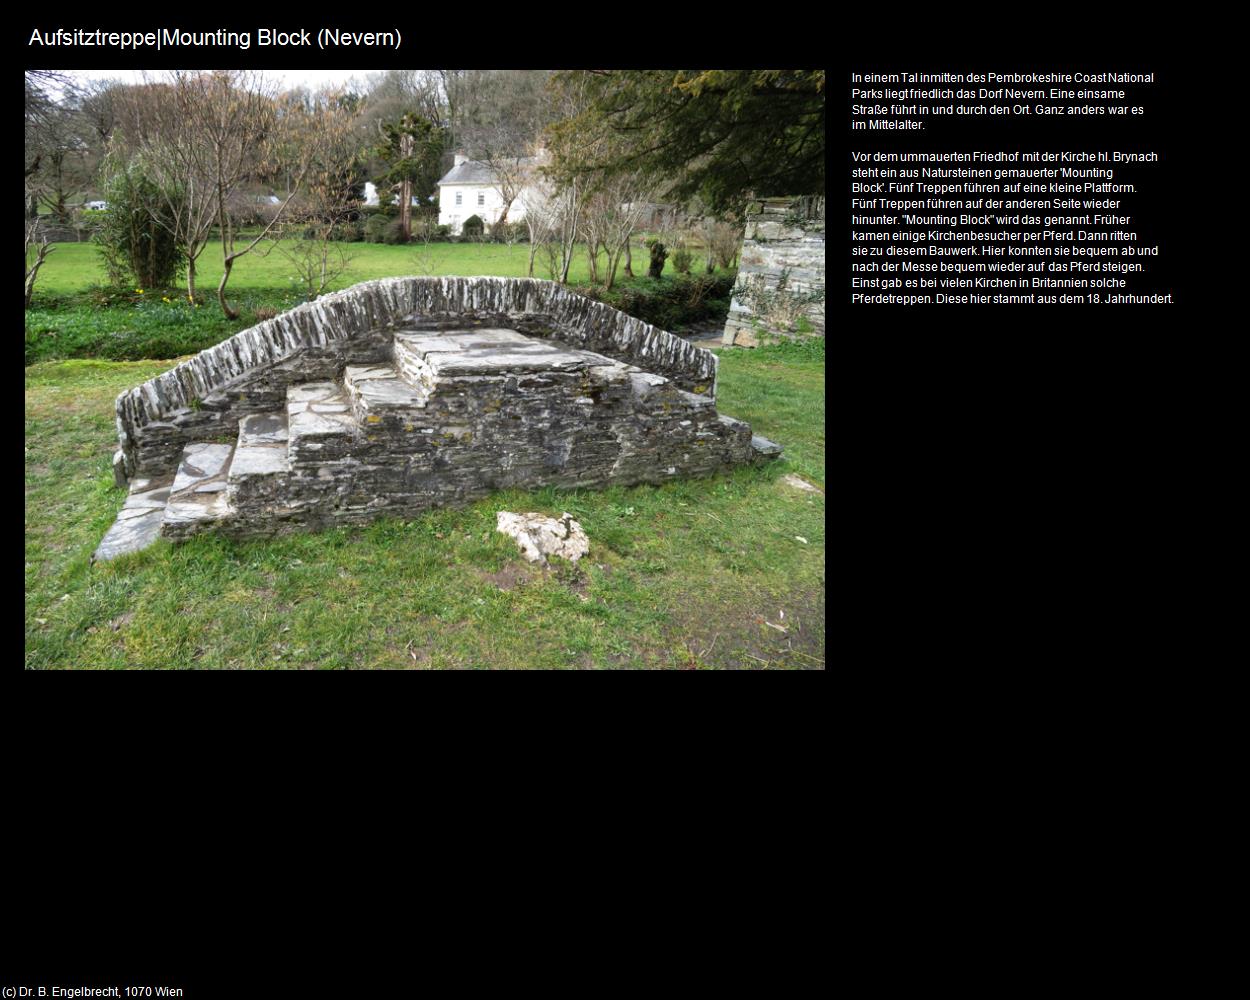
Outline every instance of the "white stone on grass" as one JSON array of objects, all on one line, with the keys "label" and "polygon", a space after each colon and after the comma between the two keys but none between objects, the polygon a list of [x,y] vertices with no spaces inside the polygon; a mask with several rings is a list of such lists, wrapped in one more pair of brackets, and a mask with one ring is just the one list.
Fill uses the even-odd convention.
[{"label": "white stone on grass", "polygon": [[782,477],[781,482],[787,485],[800,490],[808,492],[812,492],[823,496],[823,491],[813,484],[808,482],[795,474],[791,473]]},{"label": "white stone on grass", "polygon": [[558,519],[537,513],[519,513],[500,511],[497,516],[497,531],[514,538],[527,561],[547,564],[547,556],[555,556],[575,562],[588,553],[589,544],[588,539],[580,524],[566,512]]}]

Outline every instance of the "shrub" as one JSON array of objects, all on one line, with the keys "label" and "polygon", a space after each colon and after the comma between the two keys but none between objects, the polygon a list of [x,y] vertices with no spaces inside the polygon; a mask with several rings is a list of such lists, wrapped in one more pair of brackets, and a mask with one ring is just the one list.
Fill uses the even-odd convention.
[{"label": "shrub", "polygon": [[364,238],[364,224],[359,221],[345,221],[336,224],[331,230],[330,239],[336,242],[361,242]]},{"label": "shrub", "polygon": [[92,238],[101,248],[109,278],[114,285],[151,289],[171,287],[185,268],[187,258],[185,246],[173,236],[175,213],[157,183],[146,173],[142,161],[137,158],[115,171],[105,184],[104,194],[110,208],[101,213],[99,228]]},{"label": "shrub", "polygon": [[473,215],[464,221],[461,228],[461,235],[466,238],[477,238],[481,237],[484,231],[484,222],[479,216]]},{"label": "shrub", "polygon": [[391,245],[403,244],[409,241],[405,236],[402,223],[400,219],[396,218],[389,221],[382,234],[382,238],[381,242]]},{"label": "shrub", "polygon": [[369,215],[364,226],[364,239],[371,243],[385,243],[385,233],[394,220],[383,213],[374,213]]},{"label": "shrub", "polygon": [[493,242],[513,244],[519,242],[527,242],[529,231],[527,224],[523,221],[508,221],[501,225],[497,223],[490,227],[490,238]]},{"label": "shrub", "polygon": [[412,239],[424,242],[430,242],[446,240],[450,232],[450,227],[446,225],[438,225],[437,214],[426,214],[422,215],[414,215],[412,222]]},{"label": "shrub", "polygon": [[325,223],[307,226],[302,232],[302,237],[307,240],[319,240],[324,238],[332,242],[359,242],[364,239],[364,224],[360,222],[345,221],[334,224],[326,233]]},{"label": "shrub", "polygon": [[648,271],[648,277],[654,279],[660,279],[668,253],[667,249],[661,241],[653,236],[644,241],[650,252],[650,263]]},{"label": "shrub", "polygon": [[709,264],[714,260],[716,265],[724,270],[733,266],[742,241],[743,231],[741,224],[727,221],[712,221],[704,228],[704,239],[708,246]]},{"label": "shrub", "polygon": [[672,260],[675,270],[680,274],[685,275],[689,274],[692,262],[693,256],[690,250],[684,244],[680,244],[676,249],[672,255]]},{"label": "shrub", "polygon": [[665,330],[680,330],[692,324],[711,319],[721,319],[728,313],[730,296],[734,285],[735,274],[686,277],[663,280],[643,279],[622,282],[611,290],[581,287],[578,291]]}]

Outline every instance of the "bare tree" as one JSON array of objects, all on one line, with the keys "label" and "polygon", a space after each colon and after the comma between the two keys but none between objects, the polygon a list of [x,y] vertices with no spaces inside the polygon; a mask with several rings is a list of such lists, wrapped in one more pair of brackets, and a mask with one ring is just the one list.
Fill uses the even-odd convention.
[{"label": "bare tree", "polygon": [[439,71],[423,70],[389,70],[369,77],[367,103],[361,118],[369,128],[376,130],[378,121],[400,118],[406,113],[413,112],[443,130],[450,126],[448,108],[442,93],[442,79]]},{"label": "bare tree", "polygon": [[28,222],[25,229],[25,309],[30,307],[37,275],[49,254],[54,251],[55,247],[50,246],[46,236],[36,236],[37,226],[34,222]]},{"label": "bare tree", "polygon": [[613,288],[622,253],[627,255],[630,240],[639,227],[647,208],[648,190],[637,175],[623,174],[601,180],[595,190],[585,199],[583,209],[583,228],[590,257],[590,273],[592,282],[597,282],[599,276],[597,260],[600,247],[606,255],[606,288]]},{"label": "bare tree", "polygon": [[448,150],[453,152],[464,144],[465,117],[481,102],[481,96],[490,84],[491,72],[480,70],[448,70],[434,70],[440,85],[442,98],[447,110]]},{"label": "bare tree", "polygon": [[551,279],[565,284],[575,252],[577,240],[581,232],[581,191],[576,178],[572,178],[557,189],[539,188],[527,203],[526,220],[530,235],[529,276],[533,277],[534,261],[541,254],[545,259]]},{"label": "bare tree", "polygon": [[549,72],[533,70],[499,70],[495,71],[461,71],[454,77],[456,93],[454,139],[473,160],[486,164],[494,174],[494,185],[503,207],[493,226],[505,225],[510,209],[529,183],[541,132],[553,119],[555,109],[547,89]]},{"label": "bare tree", "polygon": [[[165,81],[129,89],[122,114],[123,128],[147,158],[176,215],[176,235],[186,247],[188,258],[188,297],[195,298],[196,263],[217,226],[222,241],[223,271],[218,287],[218,300],[225,315],[234,320],[238,315],[226,299],[225,291],[234,263],[257,246],[281,220],[307,169],[308,158],[300,143],[291,141],[290,115],[279,115],[271,87],[258,72],[229,70],[206,73],[176,71]],[[230,197],[245,180],[282,174],[282,157],[297,165],[287,171],[289,188],[278,210],[259,234],[246,243],[237,242],[238,232],[229,212]]]},{"label": "bare tree", "polygon": [[581,211],[583,194],[582,184],[578,178],[572,177],[566,182],[555,196],[556,216],[556,224],[554,232],[555,241],[559,251],[559,283],[566,284],[571,263],[575,254],[576,240],[580,230]]},{"label": "bare tree", "polygon": [[[222,241],[223,271],[218,287],[218,301],[227,319],[238,319],[238,314],[226,300],[225,291],[235,261],[258,247],[280,223],[288,207],[299,191],[312,162],[317,144],[309,140],[309,125],[298,102],[286,106],[280,115],[272,91],[259,74],[244,74],[238,81],[220,80],[204,93],[207,128],[205,134],[218,167],[217,184],[218,227]],[[249,242],[236,244],[237,232],[227,208],[229,193],[249,176],[271,178],[285,174],[289,190],[271,219]]]},{"label": "bare tree", "polygon": [[425,215],[419,220],[413,231],[413,242],[417,248],[414,256],[416,271],[425,276],[432,276],[436,273],[438,265],[437,254],[434,247],[434,241],[438,229],[436,216]]},{"label": "bare tree", "polygon": [[541,248],[549,245],[557,226],[556,205],[545,184],[534,172],[527,187],[525,221],[529,237],[528,276],[533,278],[535,258]]},{"label": "bare tree", "polygon": [[66,74],[48,70],[26,70],[25,76],[24,130],[25,150],[25,176],[29,177],[38,170],[44,153],[43,135],[61,115],[63,108],[53,91],[72,88],[72,81]]},{"label": "bare tree", "polygon": [[31,219],[37,218],[40,204],[44,206],[60,221],[70,221],[69,198],[83,189],[90,179],[86,123],[76,105],[79,95],[74,81],[64,74],[39,70],[25,72],[25,150],[24,189],[25,215]]},{"label": "bare tree", "polygon": [[169,210],[167,225],[176,241],[187,249],[187,292],[189,301],[196,297],[197,263],[210,238],[217,213],[216,209],[213,158],[195,133],[196,125],[184,112],[193,102],[194,86],[186,74],[177,74],[170,83],[146,79],[143,85],[127,89],[119,101],[119,139],[142,154]]},{"label": "bare tree", "polygon": [[[592,282],[599,281],[599,251],[606,253],[606,286],[613,287],[621,256],[625,256],[627,274],[632,274],[630,266],[630,240],[641,225],[653,195],[653,187],[645,180],[641,171],[621,171],[609,176],[593,170],[592,165],[606,154],[605,147],[616,140],[610,134],[597,137],[590,142],[559,127],[546,129],[546,137],[550,144],[550,163],[543,169],[565,200],[563,220],[574,217],[587,244],[589,272]],[[586,107],[586,77],[574,77],[555,92],[556,111],[563,120],[573,118]],[[561,281],[566,281],[573,246],[563,253]]]},{"label": "bare tree", "polygon": [[579,234],[585,245],[587,257],[589,279],[592,285],[599,284],[598,263],[601,249],[604,247],[606,231],[610,225],[609,219],[613,211],[612,205],[602,192],[593,192],[583,200]]},{"label": "bare tree", "polygon": [[742,222],[722,220],[706,215],[702,221],[699,231],[706,248],[706,272],[712,273],[716,265],[726,270],[732,267],[740,246],[743,234]]},{"label": "bare tree", "polygon": [[316,95],[290,94],[287,100],[293,140],[301,145],[308,163],[303,190],[287,212],[286,222],[270,235],[278,240],[277,248],[294,268],[310,302],[346,271],[354,256],[341,238],[341,227],[353,217],[360,206],[356,191],[357,167],[362,154],[356,143],[355,123],[360,109],[338,91],[323,91]]}]

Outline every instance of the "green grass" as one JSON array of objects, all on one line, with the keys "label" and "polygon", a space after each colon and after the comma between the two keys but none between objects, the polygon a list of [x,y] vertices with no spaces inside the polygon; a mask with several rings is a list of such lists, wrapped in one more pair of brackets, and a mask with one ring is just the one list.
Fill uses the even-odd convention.
[{"label": "green grass", "polygon": [[[527,273],[528,245],[432,243],[427,262],[423,245],[390,246],[381,244],[355,243],[345,244],[353,258],[349,272],[333,287],[340,288],[366,280],[402,274],[423,274],[427,270],[436,275],[480,275],[523,276]],[[91,243],[59,244],[40,272],[36,296],[66,296],[107,282],[98,248]],[[292,289],[290,263],[277,251],[262,257],[254,252],[240,259],[233,269],[227,291],[242,292]],[[215,299],[215,290],[222,273],[220,241],[209,242],[196,267],[199,290]],[[579,254],[570,280],[583,280],[586,276],[585,254]],[[547,277],[541,266],[536,266],[536,277]]]},{"label": "green grass", "polygon": [[[304,294],[292,283],[293,269],[279,253],[246,255],[235,266],[226,292],[240,316],[236,321],[226,319],[216,301],[216,287],[221,275],[220,243],[215,241],[204,250],[197,273],[198,308],[185,301],[185,290],[105,290],[106,275],[98,248],[92,244],[58,244],[40,271],[32,308],[26,311],[25,358],[27,364],[61,358],[102,358],[120,360],[173,357],[198,352],[257,322],[257,309],[284,311],[304,301]],[[353,258],[348,269],[331,287],[331,291],[375,278],[414,274],[523,277],[528,271],[528,245],[448,244],[393,246],[360,243],[344,244]],[[570,272],[571,284],[589,280],[584,248],[576,256]],[[635,254],[635,272],[645,274],[646,258]],[[536,262],[535,277],[548,277],[540,262]]]},{"label": "green grass", "polygon": [[[787,487],[779,477],[794,471],[824,488],[823,349],[808,345],[722,352],[719,408],[787,447],[781,462],[716,477],[602,492],[546,490],[502,493],[463,509],[435,511],[409,522],[390,519],[364,527],[245,544],[206,534],[178,547],[163,541],[141,553],[92,568],[88,558],[122,504],[123,492],[112,487],[109,456],[116,445],[111,403],[118,393],[172,366],[172,361],[121,362],[76,360],[38,363],[26,369],[26,668],[584,668],[629,667],[711,668],[820,667],[824,659],[824,498]],[[591,538],[589,557],[544,573],[525,564],[512,540],[494,532],[495,512],[501,509],[574,514]]]}]

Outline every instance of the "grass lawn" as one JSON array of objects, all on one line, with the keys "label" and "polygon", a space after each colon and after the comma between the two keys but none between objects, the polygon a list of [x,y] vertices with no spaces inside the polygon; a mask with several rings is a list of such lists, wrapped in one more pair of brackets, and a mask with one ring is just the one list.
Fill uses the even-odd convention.
[{"label": "grass lawn", "polygon": [[[434,243],[427,249],[419,243],[400,246],[366,243],[341,244],[352,258],[350,269],[332,288],[342,288],[366,280],[402,274],[526,276],[528,265],[528,244]],[[36,296],[65,296],[107,282],[98,247],[88,243],[58,244],[39,274]],[[235,293],[288,288],[297,302],[303,299],[290,281],[294,273],[288,261],[277,251],[261,257],[255,251],[235,263],[227,290]],[[220,241],[210,241],[197,265],[197,288],[215,302],[216,286],[222,274]],[[585,253],[579,253],[569,278],[574,282],[587,279]],[[540,262],[536,262],[535,277],[548,277]],[[640,262],[635,256],[635,271]]]},{"label": "grass lawn", "polygon": [[[59,243],[40,271],[31,310],[25,311],[26,364],[59,358],[83,357],[117,359],[166,358],[195,353],[257,323],[256,309],[284,311],[304,301],[304,294],[292,282],[293,269],[278,251],[263,257],[252,253],[235,264],[226,293],[241,317],[233,322],[225,318],[216,300],[216,287],[222,273],[220,243],[214,240],[203,253],[197,273],[197,290],[203,303],[196,308],[185,301],[185,289],[129,291],[124,295],[104,291],[106,276],[96,245]],[[352,258],[349,268],[331,287],[331,291],[371,279],[399,275],[526,276],[529,245],[476,244],[388,245],[359,243],[344,244]],[[576,256],[570,271],[571,284],[589,280],[584,247]],[[634,254],[635,273],[645,274],[647,259],[642,252]],[[540,261],[536,261],[535,277],[549,277]]]},{"label": "grass lawn", "polygon": [[[711,478],[605,491],[509,491],[462,509],[436,511],[409,522],[390,519],[368,526],[245,544],[206,534],[178,547],[162,541],[144,552],[92,568],[87,560],[124,500],[112,483],[109,458],[116,445],[112,406],[115,395],[171,367],[174,361],[74,360],[33,364],[26,369],[26,668],[534,668],[820,668],[824,660],[824,497],[785,486],[780,477],[794,471],[824,489],[823,343],[721,352],[719,409],[787,447],[781,462]],[[542,572],[526,565],[513,541],[494,532],[496,511],[572,512],[590,536],[591,553],[578,564]],[[413,248],[370,246],[369,257],[345,284],[398,271],[383,270]],[[524,248],[489,248],[522,268],[492,273],[524,273]],[[445,245],[449,269],[468,247]],[[58,262],[71,268],[84,247]]]}]

